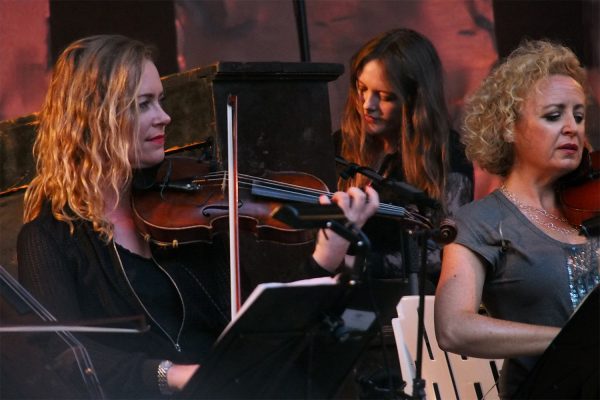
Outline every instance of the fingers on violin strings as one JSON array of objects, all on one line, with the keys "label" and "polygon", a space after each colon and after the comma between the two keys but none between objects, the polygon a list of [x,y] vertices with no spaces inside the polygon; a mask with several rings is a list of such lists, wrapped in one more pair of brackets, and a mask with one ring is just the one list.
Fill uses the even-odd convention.
[{"label": "fingers on violin strings", "polygon": [[350,206],[351,203],[349,195],[345,192],[337,191],[339,192],[335,192],[331,198],[331,201],[337,205],[343,210],[347,210]]},{"label": "fingers on violin strings", "polygon": [[318,201],[319,199],[319,204],[323,205],[327,205],[332,203],[331,202],[329,198],[325,195],[320,195]]},{"label": "fingers on violin strings", "polygon": [[365,187],[365,191],[367,198],[368,207],[373,210],[377,210],[380,201],[378,193],[373,187],[369,186]]},{"label": "fingers on violin strings", "polygon": [[350,200],[351,206],[351,207],[362,208],[365,204],[367,201],[367,193],[356,187],[350,187],[347,192]]}]

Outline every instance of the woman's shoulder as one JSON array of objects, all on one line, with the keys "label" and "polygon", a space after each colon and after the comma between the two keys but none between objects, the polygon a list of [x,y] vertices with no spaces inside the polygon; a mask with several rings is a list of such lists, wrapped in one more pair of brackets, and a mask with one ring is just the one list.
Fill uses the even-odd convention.
[{"label": "woman's shoulder", "polygon": [[[507,219],[512,221],[509,209],[503,204],[502,196],[497,190],[482,198],[462,206],[453,217],[457,228],[458,234],[455,242],[464,245],[480,254],[486,253],[485,247],[489,244],[497,242],[499,233],[502,234],[501,228]],[[494,258],[493,251],[484,256],[490,263]]]},{"label": "woman's shoulder", "polygon": [[52,212],[50,204],[46,202],[42,206],[38,215],[33,219],[23,224],[19,233],[19,238],[28,237],[36,237],[38,238],[44,236],[52,237],[58,240],[64,239],[70,233],[68,224],[55,218]]},{"label": "woman's shoulder", "polygon": [[483,198],[473,201],[462,206],[456,211],[455,216],[458,219],[466,219],[473,220],[477,219],[490,220],[496,219],[501,217],[503,213],[503,207],[501,207],[502,201],[502,197],[498,191],[494,191]]}]

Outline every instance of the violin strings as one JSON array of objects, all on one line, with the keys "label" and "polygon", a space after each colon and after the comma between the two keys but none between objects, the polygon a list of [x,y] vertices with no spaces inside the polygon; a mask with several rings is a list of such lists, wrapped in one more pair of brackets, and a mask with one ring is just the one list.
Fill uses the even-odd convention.
[{"label": "violin strings", "polygon": [[[260,187],[278,190],[285,192],[286,190],[291,194],[297,194],[298,190],[302,195],[307,195],[311,194],[317,197],[324,194],[329,197],[333,194],[327,191],[315,189],[287,183],[282,183],[278,181],[246,175],[241,174],[237,175],[243,179],[239,179],[239,183],[246,185],[248,187],[252,185],[256,185],[257,181],[266,185]],[[206,175],[208,178],[204,180],[209,183],[221,180],[223,176],[227,176],[223,171]]]},{"label": "violin strings", "polygon": [[[272,189],[280,190],[280,192],[285,193],[285,189],[295,189],[300,190],[306,193],[317,195],[326,195],[330,198],[333,193],[326,191],[309,188],[297,185],[290,184],[264,178],[240,174],[240,176],[246,179],[238,181],[248,187],[256,184],[256,180],[270,185],[261,187]],[[407,213],[406,209],[403,207],[382,203],[379,208],[380,211],[387,211],[390,215],[405,216]],[[220,181],[222,177],[226,175],[226,172],[217,172],[206,175],[214,176],[214,179]],[[293,195],[297,195],[299,193],[292,191],[287,191]],[[211,179],[207,179],[207,182],[211,182]]]},{"label": "violin strings", "polygon": [[[289,198],[293,198],[296,196],[307,198],[310,200],[316,200],[321,194],[330,197],[334,194],[328,191],[321,190],[288,183],[283,183],[279,181],[243,174],[239,174],[237,178],[243,178],[238,181],[241,186],[251,188],[252,186],[274,190],[284,194],[289,194]],[[426,223],[426,218],[420,215],[416,215],[410,212],[403,207],[385,203],[381,203],[378,210],[392,216],[409,217],[421,223]],[[203,181],[209,183],[217,182],[221,183],[224,177],[226,180],[227,171],[208,173]],[[258,181],[264,185],[257,184]]]}]

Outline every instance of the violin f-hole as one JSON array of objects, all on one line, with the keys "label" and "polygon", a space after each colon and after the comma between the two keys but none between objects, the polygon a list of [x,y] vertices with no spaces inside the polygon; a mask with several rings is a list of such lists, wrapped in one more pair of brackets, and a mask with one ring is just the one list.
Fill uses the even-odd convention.
[{"label": "violin f-hole", "polygon": [[[211,217],[210,210],[214,210],[225,211],[229,210],[229,205],[227,204],[216,204],[214,205],[206,206],[202,211],[203,216],[207,217]],[[238,201],[238,209],[240,209],[243,205],[243,201],[239,200]]]}]

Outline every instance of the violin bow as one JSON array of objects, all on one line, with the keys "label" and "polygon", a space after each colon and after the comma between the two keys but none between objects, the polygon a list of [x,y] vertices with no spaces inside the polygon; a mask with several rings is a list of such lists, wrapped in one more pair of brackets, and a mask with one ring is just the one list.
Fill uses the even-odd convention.
[{"label": "violin bow", "polygon": [[228,176],[229,226],[230,281],[231,301],[231,319],[233,320],[237,314],[241,306],[241,298],[240,269],[239,238],[238,185],[237,140],[238,108],[237,96],[229,94],[227,102],[228,151]]}]

